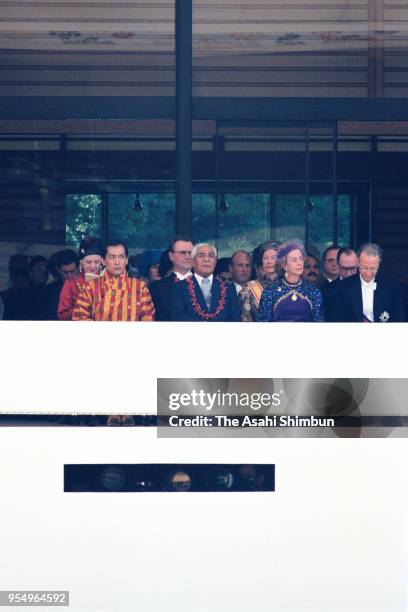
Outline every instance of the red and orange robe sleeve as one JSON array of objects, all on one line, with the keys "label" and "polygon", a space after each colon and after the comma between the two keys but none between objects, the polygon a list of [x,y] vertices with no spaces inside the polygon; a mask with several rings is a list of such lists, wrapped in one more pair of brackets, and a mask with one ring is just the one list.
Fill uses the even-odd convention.
[{"label": "red and orange robe sleeve", "polygon": [[78,297],[73,313],[73,320],[120,321],[154,321],[154,307],[150,293],[144,281],[125,276],[118,279],[104,277],[91,281],[83,287]]}]

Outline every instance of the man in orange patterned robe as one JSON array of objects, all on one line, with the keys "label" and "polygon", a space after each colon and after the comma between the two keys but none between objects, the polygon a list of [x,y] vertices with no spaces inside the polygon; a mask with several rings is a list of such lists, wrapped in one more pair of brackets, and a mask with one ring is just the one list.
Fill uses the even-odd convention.
[{"label": "man in orange patterned robe", "polygon": [[107,242],[103,262],[106,267],[103,275],[99,278],[91,280],[82,287],[73,311],[72,320],[112,321],[154,321],[154,306],[148,289],[144,281],[127,276],[126,268],[128,261],[128,248],[123,242],[112,242]]}]

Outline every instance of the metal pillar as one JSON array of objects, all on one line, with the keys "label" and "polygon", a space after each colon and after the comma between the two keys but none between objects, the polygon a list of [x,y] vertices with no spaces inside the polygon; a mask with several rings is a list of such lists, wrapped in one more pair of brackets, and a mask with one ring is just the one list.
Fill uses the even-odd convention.
[{"label": "metal pillar", "polygon": [[176,42],[176,169],[176,204],[175,225],[176,233],[191,235],[192,231],[192,0],[176,0],[175,38]]}]

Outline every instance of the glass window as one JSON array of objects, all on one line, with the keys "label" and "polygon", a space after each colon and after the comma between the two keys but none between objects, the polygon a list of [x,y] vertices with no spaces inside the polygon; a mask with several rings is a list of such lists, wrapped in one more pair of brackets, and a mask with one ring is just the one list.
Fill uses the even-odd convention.
[{"label": "glass window", "polygon": [[108,195],[107,234],[111,237],[117,237],[125,241],[129,247],[138,251],[149,249],[165,249],[175,234],[174,222],[175,214],[175,198],[173,194],[160,194],[148,193],[142,194],[118,193]]},{"label": "glass window", "polygon": [[102,224],[102,199],[100,195],[92,194],[68,194],[66,198],[66,244],[72,247],[78,247],[81,241],[84,236],[96,236],[100,237],[103,235]]}]

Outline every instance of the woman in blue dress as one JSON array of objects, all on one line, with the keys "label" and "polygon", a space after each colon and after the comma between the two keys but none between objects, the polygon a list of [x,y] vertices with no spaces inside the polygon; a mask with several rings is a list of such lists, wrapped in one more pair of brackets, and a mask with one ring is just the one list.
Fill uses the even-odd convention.
[{"label": "woman in blue dress", "polygon": [[302,243],[296,239],[284,243],[279,247],[277,255],[279,278],[263,291],[260,302],[258,316],[258,322],[296,322],[323,321],[322,295],[318,288],[302,278],[306,253]]}]

